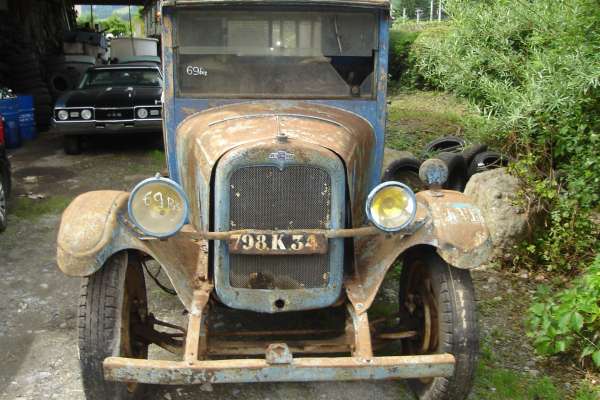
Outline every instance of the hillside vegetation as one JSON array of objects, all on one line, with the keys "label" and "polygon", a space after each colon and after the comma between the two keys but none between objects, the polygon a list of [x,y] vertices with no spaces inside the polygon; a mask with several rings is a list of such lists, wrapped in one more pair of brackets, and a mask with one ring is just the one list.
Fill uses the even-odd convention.
[{"label": "hillside vegetation", "polygon": [[540,290],[539,301],[530,309],[529,326],[533,343],[542,354],[576,353],[584,366],[600,368],[600,291],[599,254],[600,168],[600,7],[597,0],[447,0],[446,7],[451,20],[445,25],[436,24],[423,30],[401,29],[392,33],[391,74],[399,87],[431,88],[450,92],[471,102],[487,121],[486,140],[501,145],[515,161],[510,170],[522,179],[524,206],[542,208],[544,217],[536,226],[535,234],[531,240],[521,245],[508,267],[527,268],[550,273],[560,282],[569,281],[564,290],[554,295],[548,288]]}]

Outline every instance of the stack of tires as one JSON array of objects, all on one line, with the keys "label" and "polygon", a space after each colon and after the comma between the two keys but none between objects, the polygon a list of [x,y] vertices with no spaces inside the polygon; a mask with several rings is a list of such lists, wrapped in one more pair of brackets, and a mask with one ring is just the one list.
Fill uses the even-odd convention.
[{"label": "stack of tires", "polygon": [[436,158],[442,160],[448,168],[448,179],[444,185],[445,189],[463,192],[468,181],[474,174],[496,168],[508,166],[508,159],[499,152],[491,150],[484,144],[474,144],[468,145],[464,139],[452,136],[448,136],[433,141],[427,144],[420,158],[408,152],[401,152],[398,158],[387,167],[383,174],[382,181],[399,181],[405,183],[416,192],[426,188],[420,179],[418,172],[422,161],[429,158]]},{"label": "stack of tires", "polygon": [[65,55],[50,57],[45,64],[47,69],[47,84],[51,94],[55,100],[63,94],[69,91],[76,89],[84,74],[87,69],[95,64],[95,58],[83,55]]},{"label": "stack of tires", "polygon": [[8,84],[10,76],[10,65],[5,62],[0,58],[0,87],[8,86]]},{"label": "stack of tires", "polygon": [[40,130],[46,130],[50,124],[53,106],[53,101],[45,81],[39,60],[33,48],[24,46],[19,53],[13,55],[9,61],[11,65],[11,86],[16,93],[20,93],[32,95],[34,99],[35,119]]}]

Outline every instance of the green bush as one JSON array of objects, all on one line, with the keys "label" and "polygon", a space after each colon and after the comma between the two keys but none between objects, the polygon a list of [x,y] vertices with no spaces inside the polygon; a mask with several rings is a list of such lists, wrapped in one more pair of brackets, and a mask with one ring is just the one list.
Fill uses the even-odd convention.
[{"label": "green bush", "polygon": [[398,82],[405,73],[410,69],[409,60],[409,54],[411,46],[420,33],[418,32],[412,32],[400,30],[390,30],[389,57],[388,64],[389,62],[388,72],[392,81]]},{"label": "green bush", "polygon": [[507,144],[505,150],[517,159],[514,170],[523,178],[525,197],[531,200],[529,206],[545,209],[545,217],[534,242],[527,245],[519,260],[521,266],[542,267],[549,270],[576,271],[589,263],[598,249],[598,224],[592,221],[600,202],[600,72],[600,17],[597,0],[447,0],[446,7],[453,19],[446,35],[420,35],[413,47],[414,62],[418,74],[430,85],[466,97],[475,103],[485,115],[498,121],[497,141]]},{"label": "green bush", "polygon": [[528,323],[528,335],[533,338],[536,349],[542,354],[551,355],[562,353],[576,349],[580,349],[580,359],[585,362],[589,358],[596,367],[600,369],[600,256],[598,256],[585,273],[573,283],[572,287],[568,288],[553,296],[547,287],[541,287],[537,296],[537,300],[529,310]]},{"label": "green bush", "polygon": [[597,0],[447,0],[446,7],[451,17],[450,28],[446,34],[426,36],[423,32],[412,46],[415,74],[430,86],[452,92],[468,99],[478,106],[483,115],[496,122],[495,142],[505,143],[505,150],[513,156],[512,172],[521,178],[526,208],[544,211],[532,241],[523,245],[514,261],[520,267],[540,268],[574,275],[584,272],[570,287],[551,297],[549,289],[543,289],[529,313],[528,328],[537,350],[545,355],[577,351],[582,359],[592,361],[591,365],[600,366],[600,228],[600,13]]}]

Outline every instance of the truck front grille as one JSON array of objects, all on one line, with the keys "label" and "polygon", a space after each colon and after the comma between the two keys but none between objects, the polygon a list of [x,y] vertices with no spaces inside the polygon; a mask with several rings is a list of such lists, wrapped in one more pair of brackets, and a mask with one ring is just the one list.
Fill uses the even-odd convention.
[{"label": "truck front grille", "polygon": [[[255,166],[240,168],[232,174],[230,182],[230,229],[286,230],[291,229],[326,229],[330,227],[331,196],[331,179],[326,171],[320,168],[306,165],[292,165],[281,170],[274,166]],[[232,287],[256,289],[294,289],[327,287],[329,272],[329,255],[301,255],[265,256],[230,254],[230,283]]]}]

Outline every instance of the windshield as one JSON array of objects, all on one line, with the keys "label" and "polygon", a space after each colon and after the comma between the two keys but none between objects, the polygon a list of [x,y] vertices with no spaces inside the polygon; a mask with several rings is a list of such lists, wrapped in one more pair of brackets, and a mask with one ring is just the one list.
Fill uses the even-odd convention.
[{"label": "windshield", "polygon": [[159,70],[150,68],[138,68],[120,69],[102,69],[87,71],[79,87],[81,89],[93,87],[124,86],[137,86],[160,87],[162,83]]},{"label": "windshield", "polygon": [[377,46],[376,14],[367,12],[348,12],[266,11],[262,10],[236,11],[187,11],[179,13],[177,20],[178,28],[178,91],[181,96],[214,97],[246,97],[321,98],[374,97],[374,70]]}]

